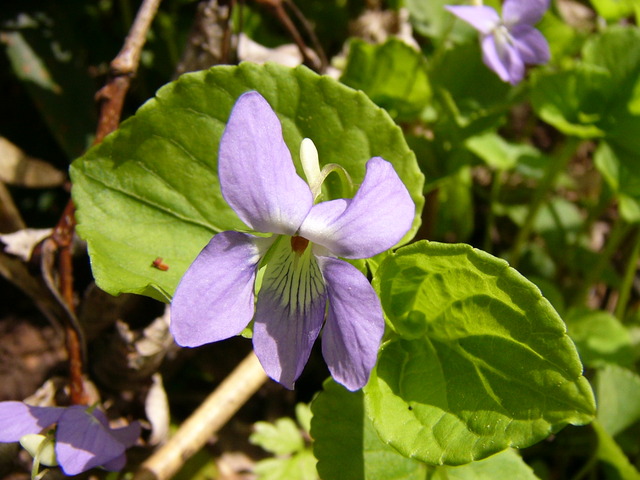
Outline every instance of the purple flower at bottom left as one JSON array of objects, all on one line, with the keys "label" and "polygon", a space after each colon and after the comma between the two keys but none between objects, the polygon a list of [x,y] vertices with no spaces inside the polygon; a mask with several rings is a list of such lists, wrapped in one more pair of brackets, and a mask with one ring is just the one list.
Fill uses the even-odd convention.
[{"label": "purple flower at bottom left", "polygon": [[141,428],[138,422],[134,422],[127,426],[114,429],[110,427],[106,415],[100,410],[84,406],[56,407],[41,407],[28,405],[17,401],[0,402],[0,442],[17,442],[28,434],[40,434],[55,425],[55,454],[57,462],[66,475],[76,475],[96,467],[101,467],[107,470],[116,471],[124,468],[126,461],[125,450],[135,444],[140,435]]}]

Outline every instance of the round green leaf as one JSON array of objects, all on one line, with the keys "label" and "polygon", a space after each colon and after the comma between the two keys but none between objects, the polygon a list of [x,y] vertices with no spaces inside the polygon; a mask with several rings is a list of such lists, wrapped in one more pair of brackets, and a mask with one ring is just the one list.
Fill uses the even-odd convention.
[{"label": "round green leaf", "polygon": [[[416,214],[413,227],[404,238],[405,242],[411,239],[417,230],[424,201],[422,194],[424,178],[401,132],[385,111],[373,104],[363,93],[355,91],[326,76],[320,76],[303,67],[292,69],[272,64],[262,66],[246,63],[239,66],[224,66],[185,75],[165,86],[117,131],[72,164],[73,197],[78,209],[78,232],[88,243],[94,275],[99,286],[111,294],[126,292],[145,294],[167,302],[187,267],[215,233],[226,230],[247,230],[222,197],[217,176],[217,153],[220,138],[232,107],[239,96],[248,90],[257,90],[268,100],[282,122],[284,136],[300,174],[299,147],[302,139],[307,136],[315,142],[322,164],[335,163],[342,165],[357,184],[363,180],[366,161],[373,156],[380,156],[391,162],[408,189],[416,205]],[[340,184],[330,177],[324,191],[326,199],[339,198]],[[161,270],[151,264],[160,256],[169,270]]]},{"label": "round green leaf", "polygon": [[617,435],[640,420],[640,376],[628,369],[615,365],[608,365],[598,371],[595,381],[598,400],[598,409],[597,418],[603,429],[611,436]]},{"label": "round green leaf", "polygon": [[630,16],[634,13],[635,1],[633,0],[592,0],[591,2],[598,14],[607,20],[618,20],[624,17]]},{"label": "round green leaf", "polygon": [[404,457],[387,444],[381,441],[364,411],[364,401],[362,391],[350,392],[329,378],[324,384],[324,388],[313,401],[312,408],[311,434],[314,440],[314,453],[318,461],[317,467],[320,477],[324,479],[341,480],[363,479],[372,480],[424,480],[426,473],[426,466],[418,461]]},{"label": "round green leaf", "polygon": [[[601,141],[594,154],[594,163],[617,196],[621,217],[630,223],[638,223],[640,219],[640,156],[637,149],[629,149],[622,147],[616,138],[611,138],[610,141]],[[629,135],[625,137],[624,143],[638,142],[636,131],[628,131]]]},{"label": "round green leaf", "polygon": [[447,466],[436,467],[435,472],[430,480],[485,480],[506,479],[529,480],[540,480],[532,471],[515,449],[509,449],[483,460],[460,466],[451,467]]},{"label": "round green leaf", "polygon": [[[503,116],[517,98],[517,89],[513,89],[510,84],[504,82],[482,62],[482,52],[479,43],[475,40],[454,46],[445,50],[430,63],[429,78],[433,90],[438,96],[444,107],[443,115],[447,117],[452,116],[456,127],[462,130],[454,141],[473,135],[494,127],[503,121]],[[448,125],[440,135],[453,136],[447,129],[452,129]],[[450,12],[445,11],[448,15],[453,16]],[[460,24],[465,22],[456,21]]]},{"label": "round green leaf", "polygon": [[604,136],[601,124],[606,117],[606,109],[607,101],[611,94],[611,81],[609,73],[601,67],[585,64],[580,64],[569,71],[535,74],[531,92],[531,102],[536,113],[545,121],[567,135],[573,135],[583,138],[598,138]]},{"label": "round green leaf", "polygon": [[524,157],[538,157],[542,154],[535,147],[525,144],[517,144],[508,142],[494,131],[489,131],[469,138],[464,142],[466,147],[491,167],[498,170],[509,170],[515,168],[519,160]]},{"label": "round green leaf", "polygon": [[610,73],[612,88],[611,90],[615,97],[627,101],[633,92],[633,87],[637,83],[640,72],[640,32],[636,27],[612,26],[597,35],[591,36],[583,47],[583,58],[586,63],[598,66]]},{"label": "round green leaf", "polygon": [[431,98],[431,90],[427,74],[427,63],[424,56],[420,52],[398,39],[391,37],[383,44],[374,45],[358,39],[351,40],[347,64],[340,80],[345,84],[357,89],[363,90],[374,102],[388,111],[392,116],[400,121],[414,120],[427,105]]},{"label": "round green leaf", "polygon": [[[463,22],[456,19],[456,17],[444,8],[446,5],[455,4],[463,4],[463,0],[405,0],[406,7],[409,12],[412,25],[418,33],[424,36],[432,38],[437,41],[447,40],[456,41],[462,41],[471,39],[476,40],[477,34],[470,26]],[[494,0],[489,0],[488,4],[495,4]]]},{"label": "round green leaf", "polygon": [[258,461],[252,469],[259,480],[317,480],[316,467],[316,460],[310,450],[303,450],[289,457],[280,457],[268,458]]},{"label": "round green leaf", "polygon": [[290,417],[283,417],[272,423],[262,421],[256,422],[253,427],[255,429],[248,439],[252,444],[257,445],[270,452],[276,455],[291,455],[304,449],[304,442],[299,429],[295,422]]},{"label": "round green leaf", "polygon": [[597,436],[597,448],[594,455],[604,466],[609,478],[613,478],[627,480],[640,480],[640,473],[630,461],[625,452],[612,436],[603,427],[597,419],[592,424],[592,428]]},{"label": "round green leaf", "polygon": [[536,287],[501,260],[468,246],[420,242],[401,249],[382,263],[374,281],[390,326],[396,333],[384,347],[365,391],[366,408],[382,440],[389,443],[405,455],[433,464],[459,465],[483,458],[509,447],[525,447],[543,439],[568,424],[584,424],[592,419],[595,409],[593,394],[587,380],[581,375],[582,367],[574,345],[566,334],[564,323]]},{"label": "round green leaf", "polygon": [[633,340],[630,331],[611,313],[601,310],[594,311],[580,308],[570,311],[566,318],[569,333],[576,345],[583,363],[590,367],[602,367],[608,364],[615,364],[623,366],[629,366],[633,364],[634,357]]}]

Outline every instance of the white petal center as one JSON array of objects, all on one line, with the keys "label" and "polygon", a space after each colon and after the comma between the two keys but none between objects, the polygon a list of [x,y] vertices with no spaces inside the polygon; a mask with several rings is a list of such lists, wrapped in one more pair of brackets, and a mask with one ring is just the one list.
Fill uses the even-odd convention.
[{"label": "white petal center", "polygon": [[317,262],[307,239],[297,236],[292,237],[286,236],[280,236],[276,241],[269,252],[268,259],[262,282],[262,292],[267,287],[269,294],[274,295],[282,306],[289,308],[292,315],[302,315],[311,307],[313,300],[324,294],[325,290],[324,280]]}]

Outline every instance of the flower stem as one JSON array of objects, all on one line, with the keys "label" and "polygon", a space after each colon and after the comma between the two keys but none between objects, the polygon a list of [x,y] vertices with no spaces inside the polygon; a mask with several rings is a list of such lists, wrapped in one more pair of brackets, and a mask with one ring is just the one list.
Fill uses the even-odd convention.
[{"label": "flower stem", "polygon": [[554,186],[559,175],[566,167],[573,155],[580,141],[577,137],[568,137],[561,149],[559,154],[555,160],[551,162],[535,193],[523,225],[519,231],[511,251],[510,259],[510,263],[512,267],[516,268],[520,260],[524,246],[531,233],[535,219],[548,195],[550,191]]},{"label": "flower stem", "polygon": [[582,280],[582,284],[572,302],[573,306],[580,306],[584,304],[590,287],[596,282],[609,263],[612,257],[617,251],[620,244],[629,231],[629,225],[620,218],[614,224],[604,247],[598,255],[597,261],[593,267],[589,269]]},{"label": "flower stem", "polygon": [[633,237],[633,245],[630,257],[627,262],[627,266],[620,289],[618,299],[615,310],[615,316],[623,322],[627,305],[629,300],[635,274],[637,270],[637,266],[640,255],[640,228],[636,228]]},{"label": "flower stem", "polygon": [[487,215],[486,228],[483,243],[483,249],[490,254],[492,251],[492,236],[495,226],[495,206],[498,200],[501,186],[503,182],[505,174],[504,170],[496,170],[494,173],[490,191],[489,206]]},{"label": "flower stem", "polygon": [[345,198],[352,198],[354,194],[356,189],[350,176],[346,169],[340,165],[332,163],[325,165],[320,173],[320,184],[322,184],[331,172],[336,172],[340,178],[342,195]]},{"label": "flower stem", "polygon": [[217,388],[180,427],[176,434],[165,444],[143,463],[134,476],[132,480],[169,480],[180,469],[186,460],[199,451],[211,436],[223,426],[237,411],[258,389],[268,379],[254,352],[245,358]]}]

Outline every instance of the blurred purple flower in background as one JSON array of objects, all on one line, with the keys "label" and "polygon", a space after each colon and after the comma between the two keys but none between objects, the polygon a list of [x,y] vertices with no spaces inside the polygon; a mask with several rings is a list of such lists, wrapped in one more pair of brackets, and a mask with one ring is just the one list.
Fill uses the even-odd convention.
[{"label": "blurred purple flower in background", "polygon": [[549,61],[550,55],[548,43],[542,34],[532,26],[538,22],[549,7],[549,0],[505,0],[502,9],[502,19],[493,8],[486,6],[446,6],[445,8],[469,24],[480,32],[484,63],[498,74],[501,79],[514,85],[520,82],[524,77],[526,64],[542,64]]},{"label": "blurred purple flower in background", "polygon": [[95,467],[102,467],[108,470],[117,471],[124,468],[126,461],[125,450],[135,444],[140,435],[140,425],[136,422],[118,429],[111,429],[105,415],[102,411],[84,406],[56,407],[38,407],[15,401],[0,402],[0,442],[17,442],[27,435],[40,433],[56,424],[55,435],[55,452],[57,461],[66,475],[76,475]]},{"label": "blurred purple flower in background", "polygon": [[[268,237],[229,231],[218,233],[201,252],[184,275],[173,298],[171,330],[178,344],[192,347],[229,338],[240,333],[254,317],[253,336],[254,349],[267,375],[291,389],[307,362],[313,345],[323,325],[322,352],[333,378],[352,391],[364,386],[376,361],[384,326],[380,302],[366,277],[352,265],[335,257],[354,259],[371,257],[394,246],[411,227],[416,208],[407,190],[390,163],[376,156],[367,162],[364,180],[353,199],[340,199],[314,204],[315,193],[296,172],[291,155],[284,141],[280,121],[266,100],[258,92],[247,92],[236,101],[220,143],[219,156],[219,178],[223,196],[244,223],[253,231],[274,234]],[[257,302],[254,307],[254,283],[260,285]],[[316,179],[309,179],[317,188]]]}]

